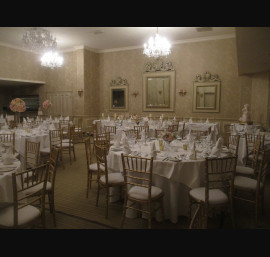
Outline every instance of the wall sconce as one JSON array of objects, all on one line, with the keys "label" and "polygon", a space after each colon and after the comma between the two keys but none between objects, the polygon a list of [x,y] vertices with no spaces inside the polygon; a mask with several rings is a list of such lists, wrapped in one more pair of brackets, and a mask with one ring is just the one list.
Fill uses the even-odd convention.
[{"label": "wall sconce", "polygon": [[79,96],[81,97],[83,93],[84,90],[82,89],[78,89],[77,91]]},{"label": "wall sconce", "polygon": [[139,94],[139,92],[138,91],[134,91],[132,94],[133,97],[134,95],[135,99]]},{"label": "wall sconce", "polygon": [[181,89],[178,93],[180,94],[178,95],[185,96],[187,94],[186,90]]}]

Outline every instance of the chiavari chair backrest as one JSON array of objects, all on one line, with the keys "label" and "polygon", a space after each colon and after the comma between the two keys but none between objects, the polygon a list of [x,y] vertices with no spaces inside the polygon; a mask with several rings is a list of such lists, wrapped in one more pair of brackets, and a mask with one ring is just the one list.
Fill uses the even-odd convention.
[{"label": "chiavari chair backrest", "polygon": [[227,141],[228,148],[233,155],[238,155],[238,151],[239,145],[240,135],[229,135],[228,138],[228,143]]},{"label": "chiavari chair backrest", "polygon": [[139,138],[139,134],[138,131],[137,131],[133,129],[127,129],[129,130],[124,130],[124,132],[128,138],[133,138],[131,137],[138,139]]},{"label": "chiavari chair backrest", "polygon": [[110,138],[113,139],[116,134],[116,126],[108,126],[104,125],[103,127],[103,131],[106,133],[110,133]]},{"label": "chiavari chair backrest", "polygon": [[221,190],[228,195],[232,196],[233,192],[233,184],[235,173],[237,161],[237,156],[228,156],[230,157],[216,158],[208,158],[208,156],[205,160],[205,203],[206,217],[208,217],[209,195],[209,190],[212,189],[219,189]]},{"label": "chiavari chair backrest", "polygon": [[183,122],[182,130],[181,135],[182,139],[184,139],[186,135],[187,135],[189,131],[185,128],[185,122]]},{"label": "chiavari chair backrest", "polygon": [[11,132],[13,133],[4,133],[0,134],[0,143],[4,144],[5,146],[9,146],[13,148],[13,155],[15,152],[15,132]]},{"label": "chiavari chair backrest", "polygon": [[51,150],[53,146],[58,146],[56,147],[62,148],[62,135],[63,137],[62,129],[57,129],[55,130],[51,130],[49,131],[50,143],[50,148]]},{"label": "chiavari chair backrest", "polygon": [[105,175],[105,181],[107,185],[108,183],[108,173],[107,162],[107,158],[108,150],[106,146],[100,145],[95,144],[95,148],[96,158],[98,168],[98,172],[97,181],[103,175]]},{"label": "chiavari chair backrest", "polygon": [[100,146],[106,147],[107,151],[109,151],[110,145],[110,133],[102,133],[100,134],[96,134],[95,143],[95,145],[99,145]]},{"label": "chiavari chair backrest", "polygon": [[[45,193],[47,181],[48,169],[48,163],[28,170],[25,170],[20,172],[12,173],[13,197],[13,209],[14,217],[13,222],[13,227],[18,227],[18,220],[19,214],[20,209],[24,208],[30,205],[35,205],[40,203],[40,209],[44,218],[45,207],[44,202],[45,204]],[[31,192],[32,193],[28,193],[30,188]],[[32,190],[35,188],[37,190]]]},{"label": "chiavari chair backrest", "polygon": [[151,202],[151,189],[152,183],[153,161],[153,157],[149,158],[134,156],[124,155],[122,152],[121,156],[122,160],[123,172],[126,190],[127,193],[131,187],[135,186],[145,188],[148,190],[148,202]]},{"label": "chiavari chair backrest", "polygon": [[139,132],[137,133],[142,133],[140,132],[145,131],[147,133],[149,133],[149,126],[138,126],[140,125],[136,126],[135,124],[134,129],[135,130]]},{"label": "chiavari chair backrest", "polygon": [[25,143],[25,152],[24,165],[24,169],[30,168],[37,167],[39,163],[40,146],[40,142],[32,142],[28,140],[26,140]]},{"label": "chiavari chair backrest", "polygon": [[260,145],[260,150],[263,150],[264,148],[264,143],[265,135],[263,134],[259,134],[247,133],[246,131],[245,135],[246,145],[246,152],[247,156],[253,152],[254,144],[256,140],[260,140],[261,144]]}]

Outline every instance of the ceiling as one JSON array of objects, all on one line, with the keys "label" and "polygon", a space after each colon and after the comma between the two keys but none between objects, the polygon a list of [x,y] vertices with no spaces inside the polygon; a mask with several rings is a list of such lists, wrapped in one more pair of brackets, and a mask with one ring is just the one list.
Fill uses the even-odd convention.
[{"label": "ceiling", "polygon": [[[58,51],[66,51],[74,49],[74,48],[83,46],[98,52],[102,52],[111,51],[119,49],[132,48],[141,48],[145,42],[147,42],[150,36],[154,36],[157,31],[157,27],[42,27],[52,33],[53,36],[56,37]],[[211,37],[217,38],[218,37],[231,37],[235,36],[235,27],[158,27],[158,31],[161,36],[165,36],[172,44],[193,40],[202,40]],[[23,48],[21,39],[26,27],[0,27],[0,44],[19,48]]]}]

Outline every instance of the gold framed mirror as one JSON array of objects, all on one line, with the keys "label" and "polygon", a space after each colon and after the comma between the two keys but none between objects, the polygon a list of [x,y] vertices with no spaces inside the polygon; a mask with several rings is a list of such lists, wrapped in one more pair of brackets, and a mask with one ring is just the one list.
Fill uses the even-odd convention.
[{"label": "gold framed mirror", "polygon": [[127,79],[121,79],[123,78],[119,77],[115,80],[112,80],[110,88],[110,110],[113,111],[128,111],[128,84],[126,80]]},{"label": "gold framed mirror", "polygon": [[159,111],[174,111],[175,99],[175,72],[170,62],[164,63],[161,59],[157,59],[154,63],[147,63],[145,71],[146,71],[143,75],[143,111],[152,111],[150,112]]},{"label": "gold framed mirror", "polygon": [[208,72],[206,72],[203,76],[199,75],[197,75],[193,83],[193,112],[219,112],[220,110],[220,90],[221,82],[218,76],[219,75],[212,75]]}]

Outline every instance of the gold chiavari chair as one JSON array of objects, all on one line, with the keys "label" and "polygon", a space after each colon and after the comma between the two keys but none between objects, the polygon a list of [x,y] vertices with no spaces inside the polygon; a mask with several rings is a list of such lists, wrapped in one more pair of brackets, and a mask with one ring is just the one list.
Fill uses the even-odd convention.
[{"label": "gold chiavari chair", "polygon": [[[49,205],[50,213],[52,213],[53,217],[54,226],[56,226],[56,218],[55,211],[54,196],[55,180],[56,174],[57,162],[59,153],[59,149],[53,147],[50,153],[50,157],[48,162],[46,163],[47,165],[48,174],[47,176],[47,180],[45,192],[45,198],[48,197],[48,203]],[[29,194],[38,194],[41,192],[34,192],[36,191],[36,187],[34,188],[32,188],[28,189],[26,193]],[[46,198],[44,204],[46,204]],[[36,186],[39,187],[40,187],[40,185]]]},{"label": "gold chiavari chair", "polygon": [[25,149],[24,166],[24,170],[31,168],[37,167],[39,165],[40,147],[40,142],[32,142],[28,140],[26,140],[25,143]]},{"label": "gold chiavari chair", "polygon": [[65,167],[63,159],[62,142],[62,130],[60,129],[56,130],[51,130],[49,131],[50,143],[50,152],[54,146],[56,148],[59,150],[59,157],[63,168],[65,169]]},{"label": "gold chiavari chair", "polygon": [[[89,190],[91,187],[92,181],[97,181],[97,178],[93,178],[93,175],[97,175],[98,171],[98,168],[97,163],[94,163],[92,155],[91,147],[91,143],[90,138],[89,136],[88,138],[86,138],[84,142],[85,142],[86,161],[87,167],[87,185],[86,196],[88,199]],[[103,166],[99,167],[102,168]]]},{"label": "gold chiavari chair", "polygon": [[188,133],[189,132],[186,128],[185,130],[185,122],[183,122],[183,124],[181,134],[181,138],[184,139]]},{"label": "gold chiavari chair", "polygon": [[231,157],[215,158],[205,158],[205,186],[203,187],[195,188],[190,190],[189,195],[190,202],[189,209],[189,219],[191,219],[191,213],[193,204],[196,204],[202,202],[204,203],[205,221],[206,227],[207,229],[209,210],[210,208],[222,210],[222,214],[225,211],[229,212],[231,216],[233,227],[235,223],[234,221],[233,200],[233,183],[235,174],[237,158],[236,156],[229,156]]},{"label": "gold chiavari chair", "polygon": [[13,154],[15,154],[15,132],[11,132],[13,133],[4,133],[0,134],[0,143],[1,143],[6,147],[12,147],[13,149]]},{"label": "gold chiavari chair", "polygon": [[106,146],[105,147],[95,144],[95,149],[98,168],[97,181],[98,185],[96,202],[96,206],[99,206],[98,205],[100,190],[105,189],[106,191],[106,210],[105,217],[108,218],[109,197],[113,196],[113,194],[110,194],[109,189],[114,187],[118,187],[119,189],[119,194],[121,197],[122,188],[124,185],[124,178],[121,172],[116,172],[110,173],[108,172],[107,159],[107,151],[108,153]]},{"label": "gold chiavari chair", "polygon": [[[13,202],[11,206],[9,205],[6,207],[0,209],[0,228],[27,228],[33,225],[38,222],[42,221],[43,228],[46,228],[45,211],[45,193],[47,182],[48,168],[48,164],[42,165],[29,170],[25,170],[20,172],[12,173]],[[26,177],[28,178],[26,183],[24,183]],[[32,190],[32,193],[29,193],[29,190]],[[32,176],[33,173],[36,176]]]},{"label": "gold chiavari chair", "polygon": [[[163,201],[164,191],[160,188],[152,185],[153,163],[153,158],[147,158],[131,156],[121,154],[123,169],[125,188],[125,197],[123,209],[123,214],[121,224],[121,228],[123,228],[126,216],[126,210],[131,209],[147,214],[148,218],[148,228],[151,229],[151,223],[152,213],[160,209],[161,209],[164,219]],[[154,202],[158,202],[159,206],[154,211],[153,208]],[[142,207],[140,208],[134,207],[135,203]],[[144,204],[148,207],[143,208]]]},{"label": "gold chiavari chair", "polygon": [[83,126],[83,118],[78,118],[78,122],[76,127],[75,125],[75,133],[79,134],[78,135],[78,138],[80,138],[82,142],[83,134],[82,128]]},{"label": "gold chiavari chair", "polygon": [[146,134],[150,133],[149,132],[149,126],[141,126],[137,125],[139,126],[134,126],[134,130],[138,131],[138,133],[142,133],[140,132],[145,131]]},{"label": "gold chiavari chair", "polygon": [[[264,143],[265,135],[263,134],[259,134],[247,133],[246,131],[245,135],[246,149],[246,156],[247,156],[245,165],[248,166],[249,166],[252,160],[253,156],[253,152],[254,144],[256,140],[260,140],[261,144],[260,145],[260,151],[264,150]],[[261,154],[259,154],[259,160],[261,160]]]},{"label": "gold chiavari chair", "polygon": [[261,205],[261,209],[263,213],[264,203],[264,195],[265,183],[266,177],[269,172],[270,153],[270,149],[266,149],[268,150],[263,150],[262,155],[262,160],[260,163],[260,167],[258,173],[255,178],[252,178],[244,176],[235,176],[234,181],[234,199],[235,199],[246,202],[251,203],[255,206],[255,224],[257,227],[258,223],[258,214],[260,205]]},{"label": "gold chiavari chair", "polygon": [[62,129],[63,131],[63,140],[66,139],[68,139],[69,126],[70,126],[69,120],[59,120],[59,127],[56,129]]},{"label": "gold chiavari chair", "polygon": [[75,149],[74,144],[75,140],[77,143],[79,135],[75,132],[75,125],[71,125],[70,127],[69,125],[68,136],[68,137],[66,141],[61,140],[62,149],[62,153],[64,154],[67,153],[69,154],[70,164],[72,164],[72,152],[73,154],[74,161],[76,161]]}]

